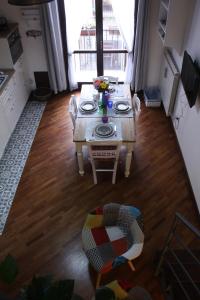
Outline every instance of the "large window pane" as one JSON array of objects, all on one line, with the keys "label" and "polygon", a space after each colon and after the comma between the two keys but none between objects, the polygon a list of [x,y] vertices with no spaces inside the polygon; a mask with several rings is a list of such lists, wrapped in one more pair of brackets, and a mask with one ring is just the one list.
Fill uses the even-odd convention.
[{"label": "large window pane", "polygon": [[123,39],[123,38],[120,33],[119,28],[116,21],[115,17],[113,13],[112,4],[112,0],[103,0],[103,46],[104,50],[121,49],[126,49],[125,46]]},{"label": "large window pane", "polygon": [[125,71],[126,62],[127,58],[127,54],[125,53],[104,53],[103,58],[104,56],[104,69],[106,70],[121,71]]},{"label": "large window pane", "polygon": [[104,74],[108,76],[116,76],[118,77],[120,81],[124,81],[125,77],[125,70],[127,59],[127,53],[104,53],[103,57],[104,65]]},{"label": "large window pane", "polygon": [[92,81],[92,77],[93,78],[97,76],[97,72],[96,61],[97,57],[96,53],[77,53],[73,55],[73,56],[75,64],[76,75],[77,77],[77,81],[81,82],[85,82]]},{"label": "large window pane", "polygon": [[[85,51],[82,53],[77,53],[73,55],[75,66],[76,75],[78,81],[90,81],[97,76],[97,55],[101,55],[102,51],[101,47],[101,43],[98,43],[99,48],[97,50],[96,39],[97,41],[96,32],[96,26],[101,26],[99,18],[98,20],[98,24],[96,24],[96,15],[99,16],[101,15],[101,5],[95,5],[95,0],[90,0],[85,2],[87,6],[85,18],[81,28],[80,36],[79,37],[77,51]],[[112,0],[102,0],[102,5],[103,27],[103,51],[109,50],[111,53],[103,53],[103,61],[102,61],[104,73],[106,75],[113,75],[118,76],[120,81],[124,81],[125,70],[127,59],[127,53],[112,53],[112,49],[113,50],[126,50],[124,42],[119,30],[113,11],[112,4]],[[85,53],[86,52],[91,50],[98,51],[94,53]],[[101,33],[98,38],[100,42],[101,37]],[[100,71],[102,65],[98,64]],[[96,6],[99,11],[96,12]],[[98,34],[100,32],[97,30]],[[96,0],[97,1],[101,1],[101,0]]]},{"label": "large window pane", "polygon": [[76,50],[96,50],[96,26],[95,7],[95,0],[91,0],[90,8],[90,12],[87,19],[83,25],[82,23],[82,26],[79,41],[79,49]]}]

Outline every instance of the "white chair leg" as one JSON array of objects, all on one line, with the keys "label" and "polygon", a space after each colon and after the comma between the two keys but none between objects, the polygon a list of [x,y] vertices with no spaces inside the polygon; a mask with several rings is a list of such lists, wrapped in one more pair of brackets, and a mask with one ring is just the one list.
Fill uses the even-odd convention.
[{"label": "white chair leg", "polygon": [[93,159],[91,159],[91,163],[92,167],[93,175],[94,184],[97,184],[97,178],[95,166]]},{"label": "white chair leg", "polygon": [[115,184],[116,182],[116,177],[117,169],[118,161],[119,160],[115,161],[114,166],[112,180],[112,184]]},{"label": "white chair leg", "polygon": [[135,271],[136,270],[132,262],[132,261],[129,260],[128,263],[132,271]]},{"label": "white chair leg", "polygon": [[117,183],[116,182],[116,172],[113,172],[112,183],[113,184]]},{"label": "white chair leg", "polygon": [[94,180],[94,184],[97,184],[97,180],[96,171],[96,169],[93,174]]}]

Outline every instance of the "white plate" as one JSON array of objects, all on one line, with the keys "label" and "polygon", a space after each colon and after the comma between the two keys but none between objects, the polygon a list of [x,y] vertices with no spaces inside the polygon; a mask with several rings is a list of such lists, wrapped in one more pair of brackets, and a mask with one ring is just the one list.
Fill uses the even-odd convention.
[{"label": "white plate", "polygon": [[128,101],[118,101],[114,103],[114,109],[121,112],[130,110],[131,108]]},{"label": "white plate", "polygon": [[116,104],[116,109],[120,111],[125,111],[129,109],[129,106],[126,104],[121,103],[117,105]]},{"label": "white plate", "polygon": [[86,104],[82,104],[81,107],[83,110],[90,111],[94,109],[94,104],[90,103],[84,103]]},{"label": "white plate", "polygon": [[97,106],[94,102],[90,101],[84,101],[86,102],[82,102],[80,105],[79,109],[83,112],[93,112],[97,110]]},{"label": "white plate", "polygon": [[107,138],[111,137],[115,134],[114,130],[111,134],[104,136],[100,135],[96,133],[94,134],[98,137],[103,138]]},{"label": "white plate", "polygon": [[105,137],[110,136],[114,134],[114,127],[110,124],[104,123],[106,124],[102,123],[100,124],[99,124],[95,127],[94,132],[95,130],[95,134],[99,135],[97,136]]},{"label": "white plate", "polygon": [[115,112],[118,113],[127,113],[131,110],[131,106],[127,103],[120,102],[116,102],[114,105],[114,107],[113,107]]}]

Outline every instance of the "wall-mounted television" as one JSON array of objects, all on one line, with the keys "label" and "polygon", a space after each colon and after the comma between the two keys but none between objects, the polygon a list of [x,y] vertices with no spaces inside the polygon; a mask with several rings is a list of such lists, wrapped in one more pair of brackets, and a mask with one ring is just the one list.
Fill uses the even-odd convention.
[{"label": "wall-mounted television", "polygon": [[191,107],[195,104],[197,96],[199,91],[200,85],[200,73],[198,68],[193,61],[190,55],[185,50],[183,61],[181,73],[181,78],[182,82],[188,101],[190,107]]}]

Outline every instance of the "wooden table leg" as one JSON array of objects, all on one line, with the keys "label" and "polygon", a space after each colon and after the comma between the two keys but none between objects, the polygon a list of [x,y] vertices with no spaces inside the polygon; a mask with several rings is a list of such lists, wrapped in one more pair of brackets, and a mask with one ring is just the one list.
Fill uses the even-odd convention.
[{"label": "wooden table leg", "polygon": [[126,163],[125,161],[125,177],[128,177],[130,173],[130,169],[132,157],[133,148],[133,144],[131,143],[129,143],[125,146],[127,146]]},{"label": "wooden table leg", "polygon": [[82,177],[84,174],[83,159],[82,144],[80,143],[76,143],[76,148],[78,163],[79,169],[79,173]]}]

